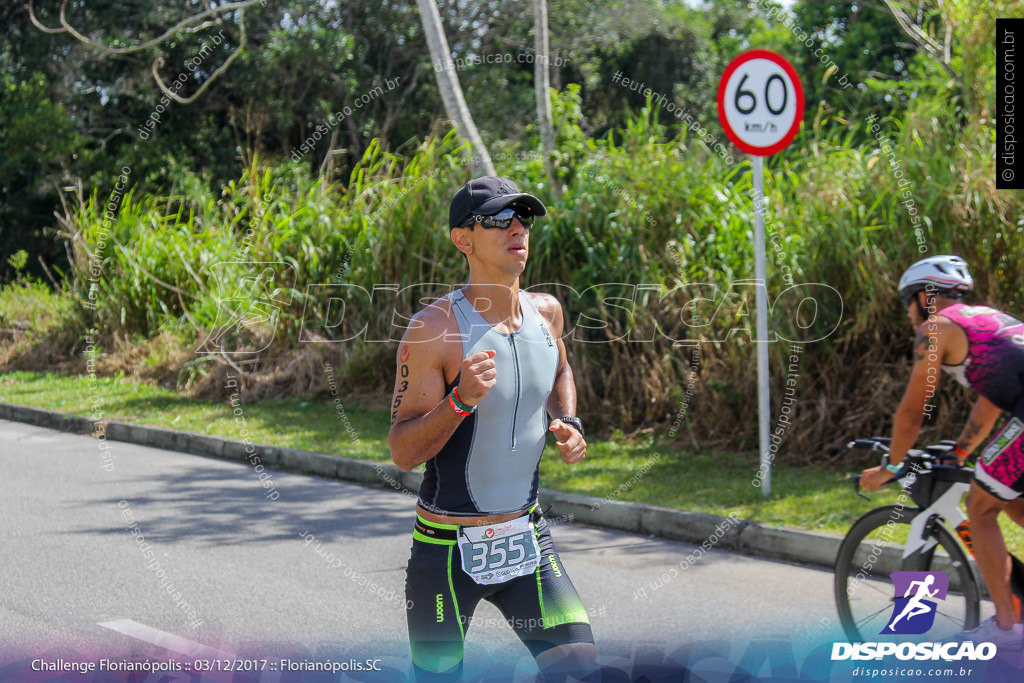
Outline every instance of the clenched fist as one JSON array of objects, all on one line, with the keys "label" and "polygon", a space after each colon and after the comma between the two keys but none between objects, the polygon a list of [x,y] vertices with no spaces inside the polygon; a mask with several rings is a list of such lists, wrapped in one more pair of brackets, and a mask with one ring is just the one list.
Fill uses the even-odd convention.
[{"label": "clenched fist", "polygon": [[457,390],[459,399],[468,406],[474,407],[482,401],[496,383],[496,365],[493,359],[496,354],[496,350],[485,350],[469,356],[463,360],[461,368],[461,375]]},{"label": "clenched fist", "polygon": [[882,466],[875,467],[863,470],[861,477],[860,484],[865,490],[870,491],[878,490],[894,478],[894,474]]}]

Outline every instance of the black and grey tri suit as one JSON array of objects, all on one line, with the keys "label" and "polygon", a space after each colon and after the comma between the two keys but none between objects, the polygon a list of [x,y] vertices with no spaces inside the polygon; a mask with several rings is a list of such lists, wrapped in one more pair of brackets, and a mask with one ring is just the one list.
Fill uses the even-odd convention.
[{"label": "black and grey tri suit", "polygon": [[[548,429],[547,405],[557,372],[558,349],[549,328],[524,292],[519,295],[523,318],[519,330],[504,334],[488,324],[459,289],[448,296],[462,337],[462,358],[493,348],[497,382],[471,415],[466,417],[436,456],[427,461],[418,500],[422,508],[445,516],[478,516],[519,512],[533,519],[542,560],[535,572],[495,585],[479,585],[463,571],[456,540],[461,526],[432,523],[417,515],[412,552],[407,573],[408,621],[413,662],[419,672],[461,672],[464,639],[479,600],[486,599],[495,605],[533,655],[566,643],[593,642],[588,616],[554,549],[546,522],[537,509],[538,467]],[[457,376],[446,392],[458,384]]]}]

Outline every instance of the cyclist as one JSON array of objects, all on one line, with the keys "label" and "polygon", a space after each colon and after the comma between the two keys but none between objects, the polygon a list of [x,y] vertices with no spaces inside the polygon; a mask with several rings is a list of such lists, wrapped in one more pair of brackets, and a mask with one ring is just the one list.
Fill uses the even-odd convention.
[{"label": "cyclist", "polygon": [[449,215],[449,238],[468,260],[470,284],[430,304],[414,316],[400,344],[389,444],[394,462],[405,472],[425,463],[406,583],[409,634],[415,674],[421,679],[451,680],[461,678],[465,635],[479,600],[486,599],[498,608],[549,679],[588,673],[596,667],[596,651],[588,616],[554,548],[547,525],[537,508],[538,466],[548,431],[553,432],[561,459],[571,466],[587,454],[582,423],[576,416],[576,389],[562,340],[563,312],[554,296],[519,291],[519,278],[527,262],[530,232],[535,217],[547,214],[543,203],[505,178],[487,176],[471,180],[452,197]]},{"label": "cyclist", "polygon": [[996,610],[995,616],[960,636],[966,639],[1024,646],[1024,631],[1015,607],[1010,585],[1011,560],[996,518],[1003,510],[1017,523],[1024,527],[1024,522],[1024,432],[1024,322],[989,307],[964,305],[962,296],[973,290],[973,279],[964,260],[954,256],[933,256],[916,262],[904,273],[899,282],[899,294],[917,334],[914,345],[914,363],[908,386],[894,418],[888,465],[864,470],[861,482],[867,490],[877,489],[893,478],[918,435],[929,398],[934,394],[941,368],[979,395],[954,449],[960,464],[991,433],[1002,413],[1008,413],[1008,418],[980,452],[967,503],[975,556]]}]

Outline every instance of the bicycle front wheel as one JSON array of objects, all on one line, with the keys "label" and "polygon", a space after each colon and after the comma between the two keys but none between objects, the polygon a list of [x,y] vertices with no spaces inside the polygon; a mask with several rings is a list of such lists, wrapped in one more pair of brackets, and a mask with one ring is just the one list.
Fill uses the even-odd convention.
[{"label": "bicycle front wheel", "polygon": [[894,588],[888,574],[894,571],[943,571],[950,577],[947,599],[938,602],[934,624],[928,632],[928,640],[941,640],[978,624],[980,592],[973,568],[962,548],[949,531],[937,520],[925,528],[926,537],[934,542],[930,548],[902,557],[909,533],[909,524],[920,510],[891,504],[870,511],[855,522],[841,543],[834,568],[834,591],[840,620],[848,637],[853,641],[875,641],[891,639],[880,634],[891,618],[895,601]]}]

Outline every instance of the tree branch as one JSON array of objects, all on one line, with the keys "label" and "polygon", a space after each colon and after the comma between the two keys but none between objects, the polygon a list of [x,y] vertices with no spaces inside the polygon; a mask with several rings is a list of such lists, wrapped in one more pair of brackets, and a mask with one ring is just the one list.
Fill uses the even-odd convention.
[{"label": "tree branch", "polygon": [[160,90],[169,98],[181,104],[189,104],[196,100],[230,65],[242,52],[246,43],[246,36],[244,16],[244,10],[239,10],[239,45],[225,61],[222,65],[215,70],[199,87],[191,96],[185,99],[169,89],[160,76],[157,70],[163,63],[163,58],[159,57],[154,61],[151,68],[152,74]]},{"label": "tree branch", "polygon": [[[960,77],[953,69],[950,64],[951,50],[952,28],[947,23],[946,30],[946,40],[945,45],[939,45],[919,24],[914,22],[903,10],[896,6],[895,0],[882,0],[903,31],[928,55],[937,61],[951,78],[955,80],[963,91],[964,85]],[[919,18],[923,10],[921,2],[918,6]]]},{"label": "tree branch", "polygon": [[180,104],[189,104],[195,101],[230,65],[243,52],[246,42],[244,9],[262,0],[242,0],[213,7],[204,0],[205,11],[182,20],[156,38],[126,48],[112,48],[89,38],[74,28],[66,19],[66,8],[68,0],[62,0],[59,16],[60,28],[47,27],[39,21],[35,14],[32,0],[28,1],[27,7],[31,23],[47,34],[67,33],[83,44],[109,55],[120,55],[137,53],[160,44],[178,32],[183,31],[194,33],[216,25],[223,25],[222,14],[238,10],[239,44],[219,68],[218,66],[190,97],[182,97],[168,87],[158,73],[158,68],[164,64],[162,55],[156,58],[151,67],[151,73],[160,91],[168,98]]},{"label": "tree branch", "polygon": [[30,21],[40,30],[49,34],[57,34],[66,32],[65,28],[53,28],[43,25],[36,17],[34,11],[32,2],[31,1],[26,5],[29,15]]},{"label": "tree branch", "polygon": [[190,27],[190,25],[204,20],[208,17],[215,17],[218,22],[221,14],[236,10],[242,10],[262,0],[242,0],[210,8],[198,14],[187,18],[181,21],[156,38],[144,42],[137,45],[123,48],[112,48],[91,39],[79,32],[67,21],[65,12],[68,0],[62,0],[59,16],[61,27],[56,29],[43,25],[35,16],[32,0],[27,5],[31,22],[39,29],[47,33],[68,33],[84,44],[108,54],[130,54],[139,52],[162,43],[179,31],[186,30],[195,31],[203,27]]}]

